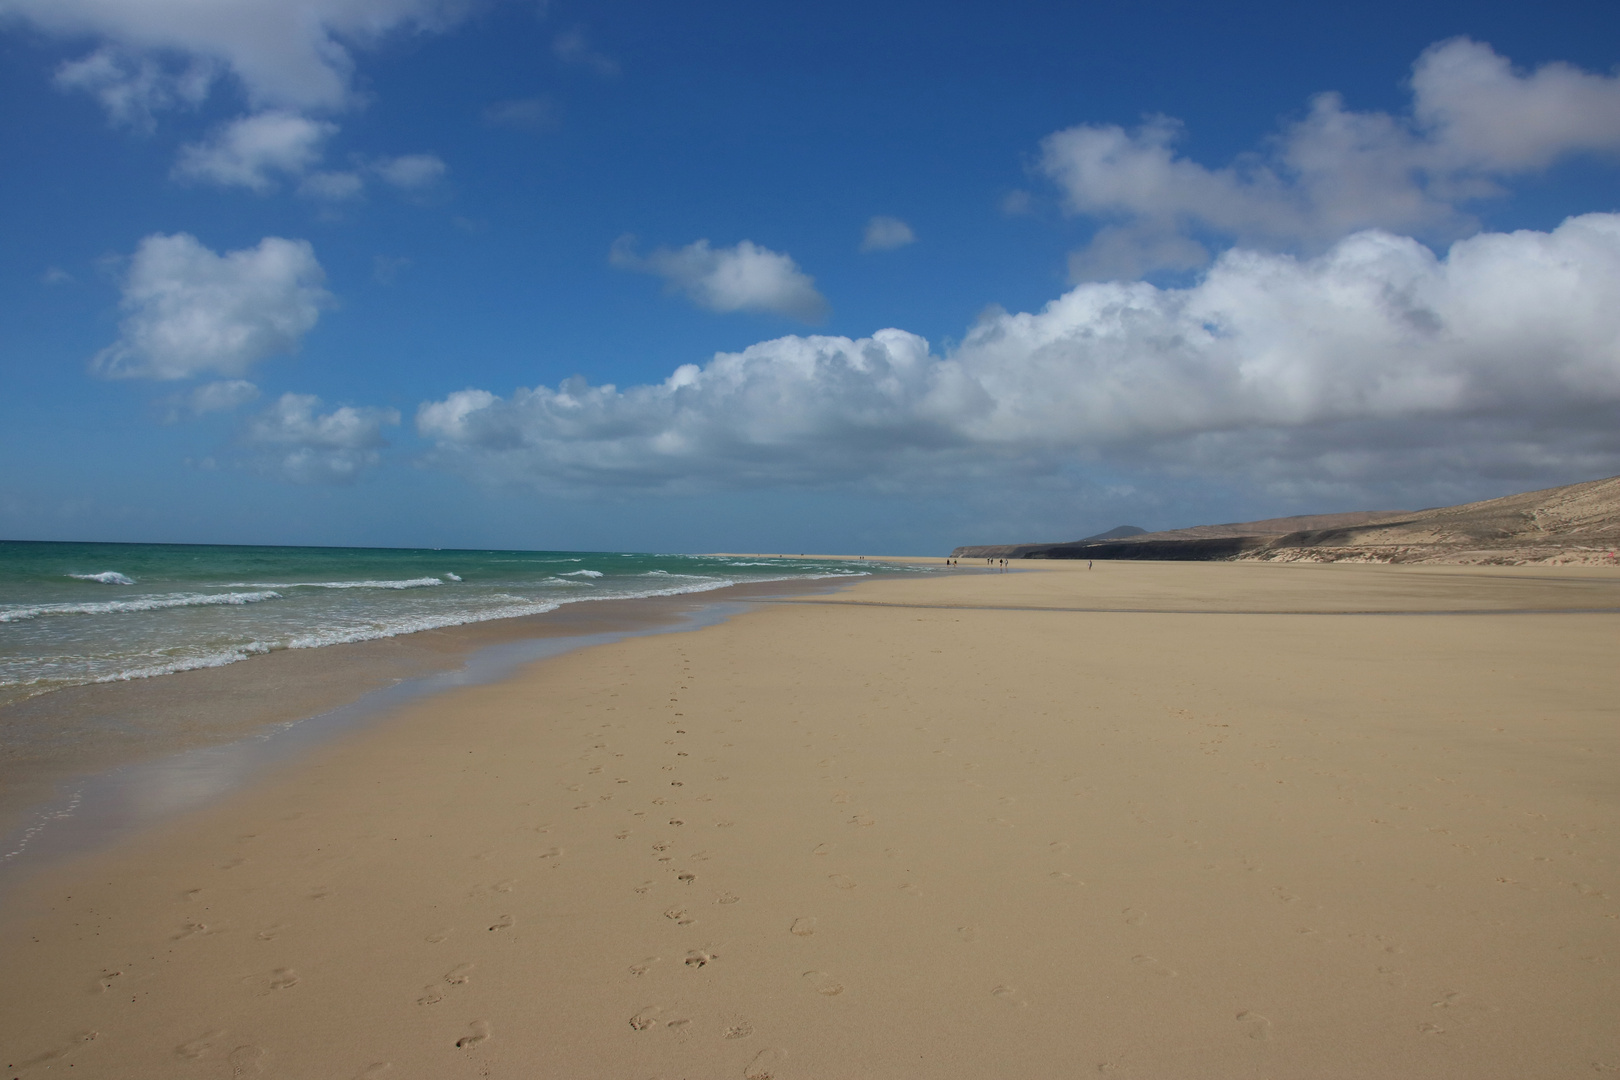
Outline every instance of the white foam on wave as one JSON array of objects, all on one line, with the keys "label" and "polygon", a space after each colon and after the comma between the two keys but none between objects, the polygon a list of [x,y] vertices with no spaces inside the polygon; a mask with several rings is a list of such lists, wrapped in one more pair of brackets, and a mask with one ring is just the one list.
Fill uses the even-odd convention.
[{"label": "white foam on wave", "polygon": [[445,582],[436,576],[399,580],[372,580],[313,582],[252,583],[243,582],[230,583],[224,587],[238,587],[268,589],[315,588],[330,589],[387,589],[398,590],[427,587],[442,586]]},{"label": "white foam on wave", "polygon": [[111,585],[132,585],[137,584],[135,580],[119,572],[113,571],[105,571],[100,573],[88,574],[68,574],[69,577],[79,580]]},{"label": "white foam on wave", "polygon": [[0,608],[0,624],[46,616],[115,614],[153,611],[174,608],[227,605],[243,605],[282,598],[280,594],[272,590],[241,593],[174,594],[122,601],[111,601],[76,604],[47,604],[24,607]]},{"label": "white foam on wave", "polygon": [[603,572],[587,569],[577,570],[558,575],[562,577],[579,577],[600,578],[605,576]]},{"label": "white foam on wave", "polygon": [[558,600],[542,601],[526,601],[480,612],[461,612],[437,616],[423,616],[390,624],[321,630],[298,635],[281,641],[252,641],[200,656],[177,658],[169,662],[105,675],[95,679],[99,684],[149,678],[183,671],[226,666],[259,655],[289,649],[308,649],[396,637],[422,631],[548,612],[562,606]]},{"label": "white foam on wave", "polygon": [[442,576],[449,582],[462,582],[462,577],[454,573],[446,573]]},{"label": "white foam on wave", "polygon": [[592,587],[591,583],[586,581],[572,580],[559,576],[553,576],[544,580],[541,584],[553,586],[560,586],[580,588],[588,588]]}]

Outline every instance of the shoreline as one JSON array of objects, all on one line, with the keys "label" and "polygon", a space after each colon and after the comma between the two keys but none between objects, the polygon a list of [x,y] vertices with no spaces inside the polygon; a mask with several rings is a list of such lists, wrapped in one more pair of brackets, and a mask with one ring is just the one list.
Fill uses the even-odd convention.
[{"label": "shoreline", "polygon": [[[146,678],[72,686],[0,707],[0,726],[46,728],[57,734],[55,745],[12,746],[0,767],[0,881],[8,881],[45,846],[48,860],[94,848],[165,816],[222,794],[280,758],[319,743],[321,729],[340,730],[375,720],[413,700],[464,683],[462,676],[483,654],[507,652],[514,657],[471,681],[497,680],[522,664],[599,642],[648,633],[678,632],[706,625],[705,612],[744,601],[835,592],[851,579],[791,578],[662,596],[578,601],[538,614],[490,620],[320,648],[279,650],[219,667],[190,669]],[[184,776],[190,796],[153,798],[154,787],[175,786],[174,776]],[[40,844],[45,831],[66,834],[60,844]]]},{"label": "shoreline", "polygon": [[[0,954],[27,977],[0,982],[0,1040],[10,1075],[393,1078],[724,1076],[779,1080],[848,1076],[966,1080],[998,1075],[1110,1075],[1155,1080],[1396,1075],[1423,1080],[1584,1074],[1620,1061],[1615,941],[1620,932],[1620,733],[1615,730],[1613,575],[1258,564],[1042,567],[1043,572],[864,579],[832,597],[764,602],[695,632],[626,638],[526,665],[506,678],[418,699],[318,747],[202,809],[176,815],[108,849],[47,866],[0,900]],[[1390,594],[1406,597],[1407,612],[1341,617]],[[1555,597],[1580,616],[1530,613]]]}]

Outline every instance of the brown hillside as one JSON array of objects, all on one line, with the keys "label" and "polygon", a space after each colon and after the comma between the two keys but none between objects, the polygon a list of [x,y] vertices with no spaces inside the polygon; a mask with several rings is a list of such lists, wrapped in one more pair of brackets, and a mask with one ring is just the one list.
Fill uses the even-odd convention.
[{"label": "brown hillside", "polygon": [[1620,547],[1620,476],[1456,506],[1409,512],[1358,512],[1273,519],[1164,531],[1105,542],[964,547],[952,553],[961,557],[1107,559],[1426,562],[1519,564],[1530,563],[1611,563]]}]

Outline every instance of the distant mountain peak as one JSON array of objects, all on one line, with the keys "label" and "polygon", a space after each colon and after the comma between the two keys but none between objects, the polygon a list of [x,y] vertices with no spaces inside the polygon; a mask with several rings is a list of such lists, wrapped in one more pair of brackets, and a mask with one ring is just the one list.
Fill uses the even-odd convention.
[{"label": "distant mountain peak", "polygon": [[1146,534],[1148,530],[1132,525],[1122,525],[1107,531],[1082,538],[1079,542],[1084,542],[1117,539]]}]

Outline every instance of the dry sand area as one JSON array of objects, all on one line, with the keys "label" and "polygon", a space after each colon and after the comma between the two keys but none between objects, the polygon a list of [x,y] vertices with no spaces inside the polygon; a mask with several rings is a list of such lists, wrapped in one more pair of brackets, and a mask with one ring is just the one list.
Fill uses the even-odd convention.
[{"label": "dry sand area", "polygon": [[511,680],[440,695],[317,751],[219,803],[11,885],[0,924],[0,1058],[6,1077],[613,1078],[1378,1077],[1574,1077],[1620,1071],[1620,881],[1615,873],[1620,803],[1620,574],[1605,570],[1198,564],[1050,564],[1032,572],[874,580],[833,596],[766,605],[704,630],[626,640],[533,665]]}]

